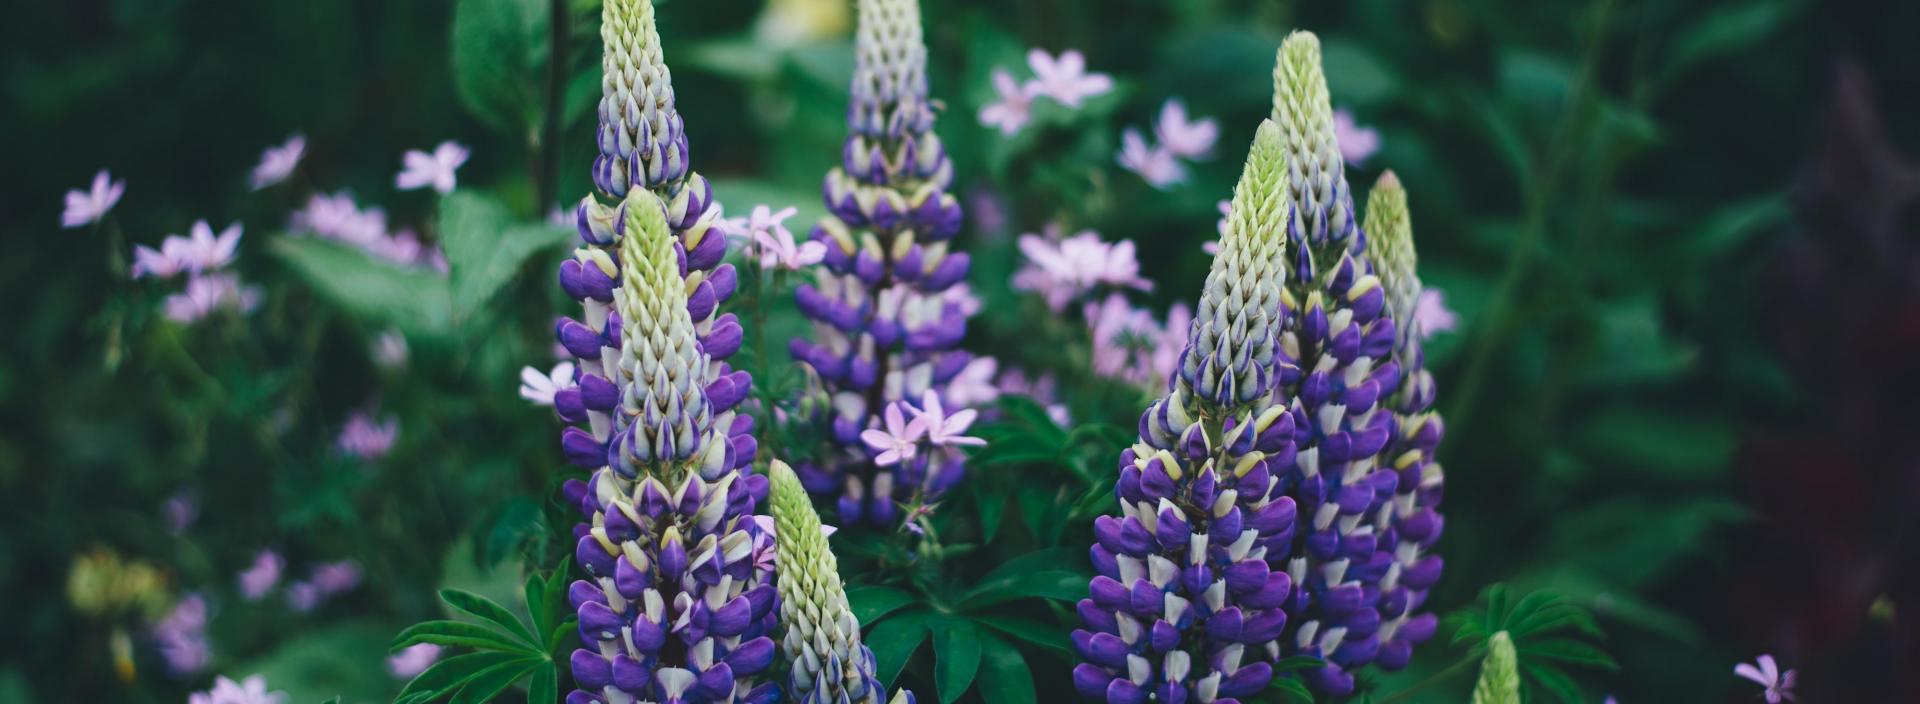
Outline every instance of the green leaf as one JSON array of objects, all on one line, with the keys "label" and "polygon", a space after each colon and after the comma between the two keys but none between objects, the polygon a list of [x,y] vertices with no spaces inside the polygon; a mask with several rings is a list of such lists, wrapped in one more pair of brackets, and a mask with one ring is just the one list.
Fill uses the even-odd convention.
[{"label": "green leaf", "polygon": [[1304,655],[1297,655],[1285,658],[1272,665],[1272,670],[1277,673],[1298,670],[1319,668],[1326,663],[1322,658]]},{"label": "green leaf", "polygon": [[926,639],[928,623],[933,614],[923,609],[916,608],[908,610],[869,628],[865,636],[865,643],[874,653],[876,675],[884,686],[890,687],[920,644]]},{"label": "green leaf", "polygon": [[571,230],[545,223],[513,223],[507,209],[496,201],[470,191],[460,190],[442,199],[437,227],[446,252],[451,280],[453,311],[456,318],[463,319],[480,309],[508,283],[531,255],[544,249],[561,246],[573,237]]},{"label": "green leaf", "polygon": [[1586,700],[1577,683],[1569,676],[1557,668],[1533,663],[1522,663],[1520,668],[1529,680],[1538,684],[1550,692],[1560,701],[1569,704],[1583,704]]},{"label": "green leaf", "polygon": [[499,652],[479,652],[453,656],[439,661],[417,676],[402,689],[395,701],[408,700],[428,701],[455,690],[480,672],[502,664],[527,659],[524,655]]},{"label": "green leaf", "polygon": [[[1315,700],[1311,692],[1299,679],[1283,677],[1276,677],[1271,680],[1268,689],[1279,694],[1285,702],[1303,702],[1310,704]],[[1315,659],[1317,665],[1319,660]]]},{"label": "green leaf", "polygon": [[453,10],[451,66],[457,95],[465,107],[478,119],[498,131],[515,131],[528,127],[527,134],[538,132],[543,93],[542,80],[548,52],[549,4],[540,0],[458,0]]},{"label": "green leaf", "polygon": [[1037,700],[1032,673],[1020,651],[1010,643],[986,631],[979,631],[982,646],[977,686],[981,701],[997,704],[1034,704]]},{"label": "green leaf", "polygon": [[308,237],[279,236],[271,239],[271,251],[293,269],[329,302],[370,321],[398,326],[406,331],[434,335],[446,334],[451,328],[451,293],[446,279],[425,270],[403,268],[377,260],[350,245]]},{"label": "green leaf", "polygon": [[557,667],[549,662],[546,666],[540,667],[535,670],[529,686],[528,697],[529,704],[558,704],[559,698],[557,680]]},{"label": "green leaf", "polygon": [[1075,656],[1069,644],[1068,632],[1056,625],[1051,628],[1027,617],[1013,618],[995,615],[973,617],[975,622],[1030,644],[1043,648],[1066,661],[1073,661]]},{"label": "green leaf", "polygon": [[1400,80],[1391,73],[1390,69],[1362,44],[1335,38],[1324,38],[1322,44],[1322,61],[1330,93],[1336,97],[1339,104],[1366,106],[1377,104],[1393,97],[1400,92]]},{"label": "green leaf", "polygon": [[986,486],[983,482],[971,483],[981,528],[983,542],[991,544],[997,535],[1001,525],[1008,500],[1007,493]]},{"label": "green leaf", "polygon": [[1714,4],[1704,17],[1681,30],[1675,40],[1672,58],[1667,63],[1668,76],[1677,75],[1697,63],[1732,54],[1756,45],[1770,36],[1801,11],[1801,3],[1775,0],[1771,2],[1751,2]]},{"label": "green leaf", "polygon": [[[761,180],[732,177],[718,177],[708,179],[716,198],[739,208],[739,214],[746,216],[755,205],[764,204],[775,211],[791,206],[797,213],[788,221],[797,237],[827,214],[819,192],[812,190],[798,190],[789,186]],[[842,78],[843,88],[846,81]]]},{"label": "green leaf", "polygon": [[982,643],[975,625],[970,621],[961,617],[944,616],[930,623],[934,643],[936,684],[942,704],[952,704],[970,688],[981,661]]},{"label": "green leaf", "polygon": [[1055,569],[1011,575],[982,583],[974,588],[960,603],[961,609],[977,609],[1021,598],[1039,597],[1071,602],[1087,597],[1089,577],[1081,573]]},{"label": "green leaf", "polygon": [[1587,610],[1571,604],[1557,603],[1547,606],[1508,628],[1518,638],[1552,632],[1565,627],[1570,627],[1590,637],[1601,638],[1604,634]]},{"label": "green leaf", "polygon": [[538,668],[552,669],[552,663],[544,658],[528,658],[501,663],[480,671],[465,681],[449,704],[480,704],[491,701],[502,692]]},{"label": "green leaf", "polygon": [[547,576],[543,594],[543,601],[538,604],[529,603],[529,607],[547,615],[544,619],[536,618],[536,624],[558,622],[557,626],[540,626],[540,633],[550,633],[545,643],[548,652],[558,655],[572,645],[577,622],[567,594],[571,573],[572,556],[562,559],[559,565]]},{"label": "green leaf", "polygon": [[1619,669],[1617,663],[1607,654],[1591,644],[1567,638],[1549,638],[1527,641],[1520,644],[1518,651],[1523,657],[1530,656],[1595,667],[1612,670]]},{"label": "green leaf", "polygon": [[455,589],[442,589],[439,594],[442,600],[456,609],[497,625],[509,633],[518,637],[524,642],[537,647],[540,643],[512,613],[495,602],[466,591]]},{"label": "green leaf", "polygon": [[860,623],[875,623],[888,614],[898,609],[918,601],[918,597],[911,593],[898,588],[882,586],[855,586],[846,589],[846,596],[853,614]]},{"label": "green leaf", "polygon": [[1676,481],[1696,481],[1716,478],[1727,468],[1738,445],[1738,435],[1732,424],[1721,418],[1704,414],[1688,414],[1669,409],[1635,405],[1606,409],[1594,414],[1580,424],[1580,450],[1594,459],[1611,463],[1621,470],[1655,478]]},{"label": "green leaf", "polygon": [[449,620],[437,620],[415,624],[401,632],[390,647],[390,652],[396,652],[404,648],[421,643],[519,653],[530,655],[541,655],[540,651],[518,642],[492,628],[468,622]]}]

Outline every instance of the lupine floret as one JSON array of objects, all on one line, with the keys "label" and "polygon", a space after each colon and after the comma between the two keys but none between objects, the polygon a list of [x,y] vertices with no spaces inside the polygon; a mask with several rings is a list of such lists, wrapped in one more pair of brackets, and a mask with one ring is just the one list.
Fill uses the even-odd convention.
[{"label": "lupine floret", "polygon": [[808,704],[842,702],[861,704],[878,704],[885,695],[875,675],[873,654],[862,642],[859,623],[851,612],[837,569],[837,562],[821,529],[821,522],[796,474],[783,462],[775,459],[770,466],[772,511],[776,522],[780,571],[781,652],[792,667],[787,692],[792,701]]}]

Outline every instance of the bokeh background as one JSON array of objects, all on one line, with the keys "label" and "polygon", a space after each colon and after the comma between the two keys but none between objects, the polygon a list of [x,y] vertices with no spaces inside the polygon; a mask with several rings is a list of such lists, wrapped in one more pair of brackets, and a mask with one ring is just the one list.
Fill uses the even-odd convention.
[{"label": "bokeh background", "polygon": [[[1758,691],[1730,669],[1764,651],[1799,670],[1802,701],[1916,701],[1920,456],[1912,447],[1920,372],[1920,74],[1920,4],[1870,1],[1363,0],[1335,3],[1229,0],[924,0],[933,89],[969,208],[974,290],[988,303],[967,344],[1010,365],[1059,371],[1072,417],[1129,427],[1145,392],[1074,380],[1076,329],[1006,283],[1020,261],[1013,238],[1053,224],[1135,242],[1153,290],[1134,299],[1153,311],[1195,295],[1209,262],[1202,250],[1270,93],[1273,51],[1293,28],[1321,34],[1334,102],[1380,134],[1380,150],[1351,173],[1357,189],[1391,167],[1408,187],[1425,281],[1444,291],[1461,324],[1428,346],[1448,424],[1447,570],[1433,601],[1443,611],[1468,605],[1486,584],[1551,590],[1594,610],[1618,668],[1576,671],[1584,695],[1627,702],[1750,701]],[[509,598],[523,570],[552,568],[568,551],[552,490],[564,476],[551,413],[516,396],[520,367],[551,365],[551,319],[568,304],[550,276],[569,235],[546,218],[587,192],[598,69],[597,2],[73,0],[11,6],[0,30],[0,232],[0,625],[0,701],[179,701],[219,674],[261,673],[296,701],[384,701],[403,684],[388,672],[387,644],[403,626],[440,613],[433,593],[449,584]],[[837,154],[852,60],[850,1],[660,0],[659,22],[696,163],[732,215],[760,204],[798,206],[797,230],[819,217],[818,182]],[[179,325],[158,314],[168,287],[119,276],[132,244],[152,244],[200,219],[245,224],[236,271],[264,292],[259,310]],[[448,250],[455,274],[387,266],[287,234],[290,213],[313,194],[343,191]],[[1012,140],[979,123],[996,66],[1022,73],[1027,48],[1078,49],[1119,87],[1078,111],[1045,111]],[[440,198],[393,188],[402,153],[452,139],[472,148],[458,181],[483,207],[482,225],[532,242],[522,261],[469,275]],[[1170,96],[1222,125],[1220,148],[1182,185],[1156,190],[1113,163],[1124,127],[1146,127]],[[237,595],[235,578],[269,548],[282,557],[288,586],[329,562],[353,560],[363,579],[306,611]],[[200,674],[170,675],[147,634],[186,593],[207,600],[211,662]],[[59,229],[61,195],[105,167],[129,186],[103,228]],[[144,567],[151,581],[111,607],[77,598],[68,581],[82,557]],[[1016,501],[996,542],[1025,547],[1085,544],[1084,525],[1044,526],[1045,505]],[[253,193],[245,177],[266,146],[305,134],[306,155],[290,183]],[[338,435],[356,410],[398,427],[391,451],[369,458],[339,450]],[[1380,692],[1452,663],[1443,634]],[[1069,693],[1059,653],[1027,652],[1042,692]],[[784,300],[767,300],[764,333],[778,350],[800,323]],[[1018,464],[987,465],[978,481],[1019,490]],[[406,340],[401,363],[371,351],[388,331]],[[1453,702],[1464,683],[1417,698]]]}]

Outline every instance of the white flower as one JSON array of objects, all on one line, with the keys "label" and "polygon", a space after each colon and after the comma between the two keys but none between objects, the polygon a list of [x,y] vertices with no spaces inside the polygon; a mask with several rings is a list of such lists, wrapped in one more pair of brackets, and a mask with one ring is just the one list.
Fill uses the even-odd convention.
[{"label": "white flower", "polygon": [[1084,99],[1109,91],[1114,86],[1111,77],[1101,73],[1085,73],[1085,58],[1078,50],[1067,50],[1056,58],[1042,49],[1034,48],[1027,55],[1028,62],[1036,77],[1031,89],[1038,94],[1045,95],[1070,108],[1078,108]]},{"label": "white flower", "polygon": [[1037,82],[1018,83],[1010,72],[1003,68],[994,68],[992,78],[999,101],[982,106],[978,117],[982,124],[989,127],[997,127],[1003,137],[1012,137],[1029,121],[1032,101],[1038,86]]},{"label": "white flower", "polygon": [[538,406],[553,406],[555,396],[558,392],[575,386],[574,376],[575,368],[573,363],[564,361],[555,365],[550,372],[544,374],[532,366],[526,366],[520,371],[521,385],[519,389],[520,396]]},{"label": "white flower", "polygon": [[455,171],[468,160],[469,150],[453,141],[445,141],[438,145],[431,154],[417,150],[408,150],[403,157],[404,168],[395,178],[396,187],[401,190],[413,190],[429,186],[442,195],[450,193],[456,186]]},{"label": "white flower", "polygon": [[1155,125],[1155,132],[1161,144],[1176,157],[1191,159],[1203,159],[1209,157],[1218,137],[1218,124],[1213,118],[1207,118],[1190,122],[1183,102],[1176,98],[1165,101]]},{"label": "white flower", "polygon": [[1139,175],[1150,185],[1162,190],[1171,185],[1184,181],[1187,176],[1186,169],[1175,157],[1174,153],[1163,145],[1149,147],[1141,133],[1137,129],[1129,128],[1122,135],[1123,146],[1117,157],[1117,161],[1122,167]]},{"label": "white flower", "polygon": [[69,190],[65,195],[65,207],[61,220],[63,228],[75,228],[98,222],[120,199],[124,193],[125,181],[112,181],[109,172],[103,169],[97,173],[91,184],[90,190]]},{"label": "white flower", "polygon": [[284,145],[270,147],[263,151],[260,162],[250,173],[251,190],[258,191],[284,181],[289,177],[304,155],[305,137],[299,134],[293,134]]},{"label": "white flower", "polygon": [[265,679],[261,675],[255,674],[238,683],[224,676],[217,677],[214,686],[208,691],[189,694],[188,704],[281,704],[287,700],[288,695],[283,692],[267,692]]},{"label": "white flower", "polygon": [[817,263],[824,258],[826,244],[818,241],[796,243],[794,236],[782,223],[798,211],[790,206],[774,212],[768,205],[756,205],[748,217],[730,219],[727,227],[733,235],[752,241],[761,269],[783,268],[793,271]]},{"label": "white flower", "polygon": [[915,421],[923,423],[928,441],[935,446],[982,446],[987,443],[984,439],[963,435],[978,416],[978,411],[966,408],[949,415],[943,409],[938,392],[929,389],[923,393],[921,409],[913,409]]}]

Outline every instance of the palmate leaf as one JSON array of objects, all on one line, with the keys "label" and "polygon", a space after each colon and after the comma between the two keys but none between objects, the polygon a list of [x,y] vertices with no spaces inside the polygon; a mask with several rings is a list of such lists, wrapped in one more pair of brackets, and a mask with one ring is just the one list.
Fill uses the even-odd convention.
[{"label": "palmate leaf", "polygon": [[472,593],[456,589],[443,589],[440,593],[441,600],[458,610],[481,619],[499,627],[528,645],[538,647],[542,642],[534,637],[523,623],[507,609],[490,600]]},{"label": "palmate leaf", "polygon": [[458,690],[479,673],[500,664],[530,659],[526,656],[512,653],[489,651],[458,655],[440,660],[410,681],[395,699],[395,704],[416,704],[431,701]]},{"label": "palmate leaf", "polygon": [[977,624],[1035,646],[1040,647],[1068,662],[1074,662],[1075,655],[1070,647],[1070,629],[1056,625],[1049,627],[1027,617],[1011,617],[995,615],[981,616],[977,615],[972,618]]},{"label": "palmate leaf", "polygon": [[890,618],[870,627],[865,635],[865,643],[874,653],[876,675],[884,686],[890,687],[898,675],[927,636],[928,625],[934,614],[920,606],[903,611]]},{"label": "palmate leaf", "polygon": [[929,623],[933,637],[935,661],[935,680],[941,704],[953,704],[971,687],[982,659],[982,642],[976,626],[964,617],[942,616]]},{"label": "palmate leaf", "polygon": [[445,620],[435,620],[416,624],[401,632],[395,639],[389,650],[396,652],[413,645],[425,643],[451,647],[468,647],[476,649],[539,656],[541,651],[528,644],[516,641],[492,628],[463,621]]},{"label": "palmate leaf", "polygon": [[[1617,671],[1618,664],[1599,647],[1571,636],[1578,635],[1598,639],[1604,636],[1592,616],[1583,608],[1552,592],[1535,591],[1515,599],[1505,584],[1494,584],[1483,590],[1479,604],[1449,615],[1445,622],[1454,629],[1453,646],[1468,646],[1468,657],[1478,657],[1486,652],[1488,639],[1503,631],[1512,639],[1524,689],[1538,688],[1565,702],[1585,702],[1584,696],[1574,678],[1561,668],[1564,664]],[[1527,701],[1537,700],[1541,694],[1528,692]]]},{"label": "palmate leaf", "polygon": [[899,609],[919,601],[919,597],[900,588],[881,586],[855,586],[846,589],[846,595],[853,615],[860,623],[867,624],[876,623],[885,616]]},{"label": "palmate leaf", "polygon": [[1035,704],[1037,700],[1032,672],[1021,652],[1010,643],[982,628],[978,632],[982,648],[977,679],[977,688],[982,701],[998,704]]},{"label": "palmate leaf", "polygon": [[393,651],[419,643],[472,648],[478,651],[443,659],[413,679],[395,699],[396,704],[424,704],[445,698],[454,704],[489,702],[530,675],[530,702],[554,702],[558,696],[558,654],[571,643],[577,624],[566,609],[565,582],[570,561],[545,576],[534,574],[525,579],[522,590],[532,627],[499,603],[459,589],[442,589],[440,598],[454,609],[480,619],[480,623],[456,620],[436,620],[413,625],[394,638]]},{"label": "palmate leaf", "polygon": [[[1315,701],[1310,690],[1298,679],[1286,677],[1275,677],[1271,681],[1267,689],[1277,697],[1276,701],[1287,702],[1303,702],[1311,704]],[[1319,663],[1319,659],[1313,658],[1314,663]]]}]

